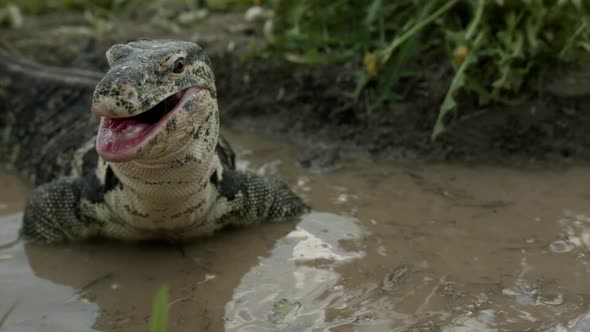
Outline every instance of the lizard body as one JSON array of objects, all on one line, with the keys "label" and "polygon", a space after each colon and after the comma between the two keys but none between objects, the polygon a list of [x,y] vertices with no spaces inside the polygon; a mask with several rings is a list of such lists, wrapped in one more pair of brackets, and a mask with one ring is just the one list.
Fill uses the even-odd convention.
[{"label": "lizard body", "polygon": [[[279,180],[236,170],[233,151],[227,142],[219,136],[219,119],[213,71],[206,53],[195,43],[165,40],[143,40],[112,46],[106,54],[110,69],[104,76],[88,71],[50,68],[21,61],[0,52],[0,69],[4,78],[0,80],[0,101],[8,108],[0,114],[0,160],[25,175],[35,185],[24,214],[22,235],[29,240],[42,243],[54,243],[104,237],[126,240],[160,240],[183,241],[207,234],[228,225],[242,225],[285,220],[305,212],[307,206]],[[89,107],[95,116],[88,116]]]}]

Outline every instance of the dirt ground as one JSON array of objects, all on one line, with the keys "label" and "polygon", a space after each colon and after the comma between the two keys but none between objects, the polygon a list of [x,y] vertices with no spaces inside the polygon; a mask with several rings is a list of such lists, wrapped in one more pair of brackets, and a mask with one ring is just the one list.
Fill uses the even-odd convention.
[{"label": "dirt ground", "polygon": [[513,98],[509,104],[483,108],[464,97],[459,112],[449,124],[449,129],[436,143],[430,140],[431,130],[451,76],[451,68],[442,64],[441,57],[432,56],[424,60],[416,78],[402,84],[400,94],[406,98],[402,101],[390,103],[380,110],[368,112],[364,100],[355,103],[350,96],[354,83],[355,64],[314,67],[296,66],[269,59],[245,59],[252,42],[261,40],[260,28],[244,21],[241,14],[213,15],[198,25],[171,32],[137,19],[89,27],[88,20],[80,14],[52,14],[47,16],[28,20],[22,29],[3,29],[0,33],[0,46],[14,53],[50,65],[82,67],[105,71],[107,65],[103,54],[112,43],[142,38],[173,38],[195,41],[205,48],[212,59],[216,71],[223,126],[237,129],[274,134],[289,138],[308,148],[299,157],[302,165],[312,167],[329,167],[341,157],[360,152],[398,161],[452,161],[509,165],[565,165],[590,161],[590,137],[587,133],[590,121],[590,66],[578,65],[560,69],[548,75],[546,87],[535,96]]}]

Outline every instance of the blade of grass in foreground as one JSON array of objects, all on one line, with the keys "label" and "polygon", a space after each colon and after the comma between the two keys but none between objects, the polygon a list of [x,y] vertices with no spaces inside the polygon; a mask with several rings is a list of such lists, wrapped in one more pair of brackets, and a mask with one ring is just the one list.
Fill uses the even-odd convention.
[{"label": "blade of grass in foreground", "polygon": [[[466,59],[461,64],[456,72],[442,104],[439,110],[439,113],[431,135],[431,140],[435,141],[440,134],[445,131],[445,116],[450,112],[454,111],[457,105],[455,98],[455,94],[465,85],[465,72],[470,65],[476,61],[477,50],[484,37],[484,32],[480,31],[479,32],[473,43],[472,49],[467,52],[469,52]],[[469,42],[480,28],[480,24],[482,19],[485,6],[484,0],[479,0],[474,20],[470,24],[465,35],[465,40]]]},{"label": "blade of grass in foreground", "polygon": [[151,325],[150,332],[166,332],[168,313],[168,285],[163,285],[159,290],[154,301],[152,314],[151,321]]},{"label": "blade of grass in foreground", "polygon": [[459,0],[453,0],[446,3],[427,17],[420,21],[407,31],[403,33],[399,36],[394,39],[391,43],[383,52],[383,63],[387,62],[397,48],[414,35],[422,29],[430,24],[434,22],[440,17],[452,8]]},{"label": "blade of grass in foreground", "polygon": [[457,70],[448,90],[441,106],[439,112],[436,122],[431,135],[431,140],[435,141],[438,136],[445,131],[445,117],[447,113],[454,111],[457,105],[455,98],[455,94],[465,85],[465,72],[470,65],[476,61],[475,56],[477,49],[484,37],[484,33],[480,32],[473,45],[473,48],[467,57]]}]

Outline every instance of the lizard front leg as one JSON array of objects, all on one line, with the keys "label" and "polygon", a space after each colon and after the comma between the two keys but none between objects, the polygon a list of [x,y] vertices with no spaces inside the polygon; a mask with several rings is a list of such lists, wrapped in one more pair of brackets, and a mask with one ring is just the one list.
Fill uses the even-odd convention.
[{"label": "lizard front leg", "polygon": [[57,243],[80,240],[94,236],[100,231],[101,224],[98,220],[88,217],[88,208],[82,204],[82,198],[86,189],[85,179],[78,177],[62,177],[34,189],[30,196],[24,215],[23,226],[20,234],[26,239],[38,243]]},{"label": "lizard front leg", "polygon": [[224,169],[221,180],[216,184],[220,195],[227,200],[228,211],[228,215],[236,217],[234,223],[239,224],[255,224],[267,222],[280,222],[301,215],[309,210],[308,206],[295,194],[290,190],[288,186],[276,178],[259,176],[252,173],[236,171],[228,169]]}]

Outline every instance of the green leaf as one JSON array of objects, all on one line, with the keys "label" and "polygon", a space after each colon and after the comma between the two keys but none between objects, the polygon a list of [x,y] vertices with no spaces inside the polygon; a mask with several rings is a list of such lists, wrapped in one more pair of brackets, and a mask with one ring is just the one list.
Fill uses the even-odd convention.
[{"label": "green leaf", "polygon": [[153,308],[151,320],[151,325],[150,332],[165,332],[167,329],[168,307],[168,287],[165,283],[159,290],[156,296],[153,304]]},{"label": "green leaf", "polygon": [[369,7],[365,24],[370,29],[374,26],[376,19],[380,16],[380,12],[382,8],[383,2],[383,0],[373,0],[373,1]]},{"label": "green leaf", "polygon": [[357,101],[359,100],[361,94],[366,86],[371,80],[371,75],[365,71],[359,71],[357,74],[356,83],[356,87],[353,96],[354,100]]},{"label": "green leaf", "polygon": [[288,318],[297,315],[298,310],[302,307],[301,303],[297,301],[292,301],[286,298],[283,298],[277,302],[273,305],[271,317],[271,321],[276,324],[280,325],[284,325],[284,324]]},{"label": "green leaf", "polygon": [[[427,17],[421,20],[419,20],[407,31],[400,36],[395,38],[385,51],[384,50],[383,57],[383,62],[387,62],[395,50],[407,40],[411,37],[417,33],[422,29],[432,23],[438,18],[453,7],[459,0],[452,0],[447,2],[443,5],[437,10]],[[425,12],[428,8],[429,10],[429,5],[435,2],[430,0],[423,8]]]},{"label": "green leaf", "polygon": [[465,72],[470,65],[476,61],[476,51],[480,45],[481,42],[484,38],[484,32],[480,32],[474,43],[471,51],[465,60],[459,67],[452,81],[442,104],[434,127],[432,133],[431,138],[434,142],[439,135],[445,131],[445,126],[444,121],[447,114],[455,110],[457,104],[455,98],[455,94],[465,85]]}]

